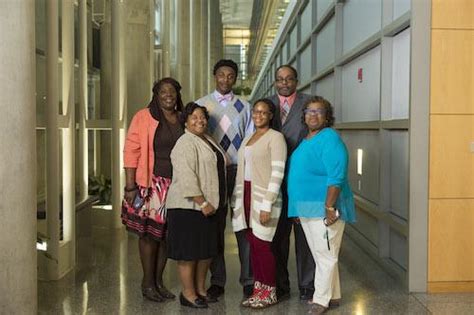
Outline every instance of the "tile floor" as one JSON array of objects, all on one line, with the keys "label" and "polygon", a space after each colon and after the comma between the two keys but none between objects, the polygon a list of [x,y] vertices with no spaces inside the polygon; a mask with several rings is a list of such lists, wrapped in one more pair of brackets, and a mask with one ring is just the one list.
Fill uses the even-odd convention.
[{"label": "tile floor", "polygon": [[[137,246],[137,237],[120,229],[116,230],[90,227],[88,232],[78,238],[78,264],[76,270],[70,273],[60,280],[52,282],[38,281],[38,306],[40,314],[307,314],[308,306],[299,300],[296,285],[296,274],[294,253],[291,257],[289,264],[292,287],[291,298],[267,309],[258,311],[246,309],[239,306],[242,296],[242,290],[238,280],[239,265],[235,238],[229,229],[226,236],[226,257],[228,273],[228,281],[224,298],[219,303],[211,304],[210,309],[198,311],[180,306],[177,300],[163,303],[156,303],[143,300],[140,292],[141,270]],[[474,314],[474,294],[408,294],[400,284],[386,273],[348,238],[344,238],[340,259],[340,269],[343,300],[341,306],[327,313],[331,314]],[[176,271],[176,264],[169,260],[165,276],[165,283],[174,293],[179,294],[180,287]]]}]

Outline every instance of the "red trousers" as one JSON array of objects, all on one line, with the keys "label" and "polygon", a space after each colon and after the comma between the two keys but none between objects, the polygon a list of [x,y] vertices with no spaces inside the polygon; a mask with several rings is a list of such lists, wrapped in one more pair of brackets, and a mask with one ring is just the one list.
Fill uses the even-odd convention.
[{"label": "red trousers", "polygon": [[[247,237],[250,247],[250,261],[253,274],[255,280],[272,287],[276,287],[276,273],[275,258],[271,249],[271,242],[262,240],[254,235],[250,227],[247,231]],[[249,225],[251,198],[251,181],[244,181],[244,208],[247,225],[248,227]]]}]

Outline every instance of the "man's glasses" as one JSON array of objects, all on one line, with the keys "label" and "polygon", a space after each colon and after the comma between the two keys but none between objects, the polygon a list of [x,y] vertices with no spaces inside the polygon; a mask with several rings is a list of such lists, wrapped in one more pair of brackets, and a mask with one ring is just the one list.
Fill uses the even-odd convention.
[{"label": "man's glasses", "polygon": [[283,83],[283,82],[287,83],[291,83],[296,82],[297,79],[293,77],[284,78],[278,77],[277,79],[276,77],[276,82],[279,83]]},{"label": "man's glasses", "polygon": [[314,115],[322,115],[326,114],[327,110],[323,108],[320,108],[316,109],[305,109],[304,112],[305,115],[313,116]]}]

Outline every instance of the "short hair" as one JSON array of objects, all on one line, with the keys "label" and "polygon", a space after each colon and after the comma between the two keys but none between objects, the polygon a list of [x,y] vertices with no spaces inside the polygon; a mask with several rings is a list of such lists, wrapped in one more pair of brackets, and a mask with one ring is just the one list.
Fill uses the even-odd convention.
[{"label": "short hair", "polygon": [[238,73],[238,66],[233,60],[229,59],[220,59],[214,66],[213,71],[213,75],[216,75],[217,70],[220,68],[225,66],[228,67],[232,68],[234,71],[237,79]]},{"label": "short hair", "polygon": [[334,124],[335,120],[333,108],[331,104],[328,100],[321,96],[311,96],[304,104],[303,109],[302,116],[302,120],[303,124],[305,120],[305,115],[304,110],[306,110],[310,104],[314,103],[318,103],[322,104],[326,111],[326,127],[332,127]]},{"label": "short hair", "polygon": [[154,82],[152,90],[153,94],[153,98],[152,102],[156,101],[157,105],[159,105],[158,99],[158,95],[161,88],[164,84],[170,84],[174,87],[177,94],[176,107],[176,111],[181,111],[183,107],[182,97],[180,91],[181,91],[181,87],[180,83],[176,80],[170,77],[166,77]]},{"label": "short hair", "polygon": [[198,104],[194,102],[188,102],[181,113],[180,118],[180,122],[184,127],[185,122],[186,122],[188,117],[193,114],[193,112],[197,109],[201,109],[203,112],[206,118],[206,120],[209,120],[209,114],[207,108]]},{"label": "short hair", "polygon": [[298,73],[296,69],[292,66],[288,64],[283,64],[285,65],[280,65],[276,70],[274,75],[276,80],[276,77],[279,70],[283,68],[287,68],[291,70],[293,73],[296,79],[298,78]]}]

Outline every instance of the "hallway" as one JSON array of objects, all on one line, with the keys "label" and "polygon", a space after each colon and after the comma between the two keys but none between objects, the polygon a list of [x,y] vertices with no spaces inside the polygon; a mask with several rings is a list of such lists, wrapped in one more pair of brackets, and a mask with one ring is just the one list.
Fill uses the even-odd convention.
[{"label": "hallway", "polygon": [[[210,305],[208,310],[198,311],[180,306],[178,301],[155,303],[143,300],[140,293],[141,269],[139,260],[136,236],[128,233],[123,229],[107,229],[95,227],[79,222],[82,227],[78,241],[78,264],[76,270],[67,274],[62,280],[49,282],[38,281],[38,304],[39,314],[191,314],[195,313],[210,314],[306,314],[308,306],[299,301],[296,287],[296,271],[293,247],[291,251],[289,266],[292,288],[291,298],[265,310],[255,311],[240,307],[241,287],[237,280],[239,268],[236,242],[230,228],[227,228],[226,243],[226,260],[228,271],[228,279],[225,296],[219,303]],[[346,237],[343,242],[340,267],[343,300],[340,307],[329,311],[328,314],[474,314],[474,293],[456,294],[408,294],[398,282],[390,276],[355,244],[350,238]],[[170,260],[165,271],[165,282],[173,293],[179,294],[180,286],[177,276],[175,262]]]}]

